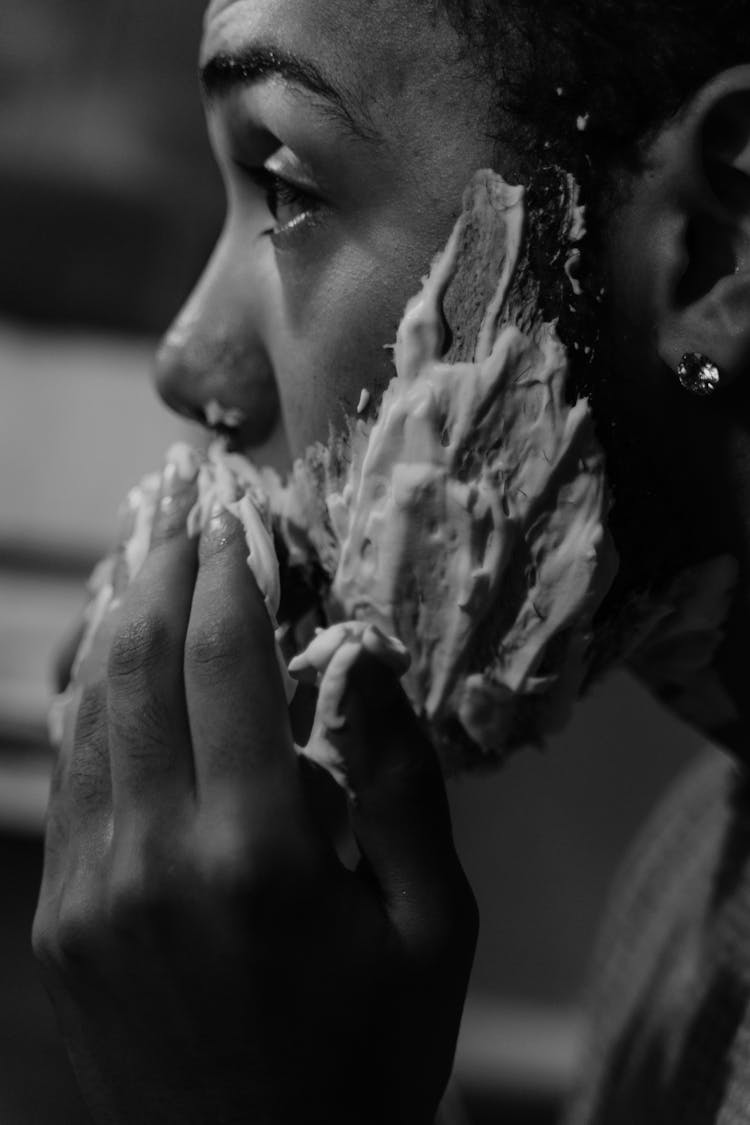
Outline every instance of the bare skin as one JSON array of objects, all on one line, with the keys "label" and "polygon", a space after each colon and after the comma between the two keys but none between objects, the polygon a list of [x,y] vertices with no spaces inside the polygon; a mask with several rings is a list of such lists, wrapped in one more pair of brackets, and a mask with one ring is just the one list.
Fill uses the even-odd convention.
[{"label": "bare skin", "polygon": [[[261,461],[270,439],[296,457],[355,410],[363,387],[377,399],[393,373],[388,350],[406,302],[451,230],[471,171],[491,163],[494,149],[475,106],[482,92],[456,61],[460,45],[449,27],[409,13],[409,6],[394,2],[352,4],[237,0],[209,8],[201,54],[203,67],[218,55],[261,45],[277,47],[314,62],[341,91],[367,136],[356,136],[332,111],[331,102],[277,76],[256,84],[218,89],[206,102],[209,131],[227,189],[228,211],[225,233],[204,276],[161,349],[156,380],[163,397],[179,411],[199,411],[211,399],[243,410],[247,417],[237,439]],[[277,204],[279,235],[263,234],[275,224],[263,190],[248,170],[270,159],[274,170],[314,196]],[[307,212],[310,216],[292,231],[287,225]]]},{"label": "bare skin", "polygon": [[[33,933],[79,1080],[97,1123],[426,1123],[432,1120],[449,1072],[476,936],[476,908],[453,847],[443,786],[432,748],[423,741],[393,674],[362,652],[350,679],[341,744],[358,797],[350,812],[364,861],[355,873],[342,866],[320,830],[296,761],[266,614],[235,530],[220,520],[196,547],[169,515],[163,510],[147,563],[126,595],[112,651],[100,684],[85,693],[63,749],[50,808],[45,871]],[[499,159],[486,130],[491,89],[460,62],[455,32],[421,5],[387,0],[224,0],[209,7],[201,58],[212,93],[207,120],[230,200],[226,228],[212,262],[159,354],[157,379],[162,396],[176,409],[202,418],[209,401],[243,412],[234,439],[257,459],[284,465],[354,409],[364,386],[376,397],[390,377],[389,345],[404,304],[450,230],[470,171]],[[668,266],[683,249],[685,223],[701,209],[688,192],[666,191],[710,113],[726,105],[727,87],[717,82],[694,115],[668,127],[668,145],[613,223],[612,284],[622,286],[621,323],[614,328],[628,360],[669,399],[665,375],[687,348],[712,352],[691,304],[675,319]],[[315,64],[345,94],[346,108],[267,71],[284,50]],[[733,352],[716,359],[736,383],[746,371],[750,354],[750,316],[739,302]],[[238,53],[263,46],[263,79],[237,85]],[[738,235],[737,265],[725,288],[736,299],[747,279]],[[269,171],[297,185],[266,193]],[[746,232],[748,215],[738,203],[732,222]],[[652,254],[628,255],[636,233]],[[513,179],[510,152],[499,170]],[[742,146],[723,158],[742,164]],[[744,69],[733,81],[750,89]],[[731,536],[745,542],[736,521]]]}]

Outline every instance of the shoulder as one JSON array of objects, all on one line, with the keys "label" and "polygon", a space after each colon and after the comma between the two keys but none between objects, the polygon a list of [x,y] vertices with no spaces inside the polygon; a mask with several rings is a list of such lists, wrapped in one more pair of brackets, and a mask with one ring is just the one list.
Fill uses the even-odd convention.
[{"label": "shoulder", "polygon": [[[727,880],[729,866],[750,867],[750,827],[737,799],[745,777],[724,753],[711,749],[678,780],[650,817],[616,882],[594,963],[588,1000],[589,1030],[586,1067],[581,1086],[568,1120],[573,1125],[663,1121],[667,1091],[676,1092],[676,1074],[684,1061],[685,1038],[696,1017],[696,1005],[716,969],[714,954],[719,920],[718,900],[727,894],[750,917],[750,882]],[[710,1031],[698,1046],[704,1057],[711,1055]],[[738,821],[744,823],[743,842],[738,848],[734,843]],[[738,978],[734,991],[738,997],[745,995]]]},{"label": "shoulder", "polygon": [[733,813],[734,799],[740,780],[737,764],[721,751],[709,747],[672,785],[647,819],[614,882],[594,968],[612,960],[613,951],[647,945],[654,931],[660,931],[667,923],[670,905],[682,900],[688,888],[701,886],[712,876],[726,830]]}]

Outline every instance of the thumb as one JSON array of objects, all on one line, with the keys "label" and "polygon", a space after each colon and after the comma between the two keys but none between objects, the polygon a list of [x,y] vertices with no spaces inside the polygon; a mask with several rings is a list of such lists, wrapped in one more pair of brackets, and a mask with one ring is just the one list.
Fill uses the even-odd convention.
[{"label": "thumb", "polygon": [[377,885],[385,907],[402,936],[418,937],[415,928],[438,932],[434,923],[447,920],[475,927],[476,906],[455,849],[448,800],[437,754],[398,680],[398,664],[366,635],[343,644],[330,663],[322,680],[315,734],[329,745],[341,763],[350,800],[351,823],[368,872]]}]

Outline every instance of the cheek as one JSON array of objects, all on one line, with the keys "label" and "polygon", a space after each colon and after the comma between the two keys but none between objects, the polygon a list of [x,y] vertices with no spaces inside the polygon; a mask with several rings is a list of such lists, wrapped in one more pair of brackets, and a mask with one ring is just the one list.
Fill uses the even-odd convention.
[{"label": "cheek", "polygon": [[347,231],[336,247],[327,246],[316,262],[311,258],[309,265],[294,259],[279,260],[284,326],[275,339],[274,361],[286,428],[293,455],[298,457],[313,442],[328,440],[330,426],[340,430],[347,415],[354,416],[363,389],[368,391],[374,408],[395,372],[391,350],[407,302],[418,291],[434,257],[449,236],[461,190],[447,193],[440,206],[425,207],[421,198],[413,208],[405,207],[369,216],[367,223]]},{"label": "cheek", "polygon": [[289,443],[295,458],[316,441],[327,441],[331,425],[336,432],[343,427],[347,416],[354,416],[363,390],[367,390],[374,407],[395,372],[389,346],[395,342],[396,330],[406,302],[419,283],[419,271],[402,277],[394,272],[364,275],[350,270],[340,274],[335,285],[322,286],[307,307],[304,319],[289,333],[275,365]]}]

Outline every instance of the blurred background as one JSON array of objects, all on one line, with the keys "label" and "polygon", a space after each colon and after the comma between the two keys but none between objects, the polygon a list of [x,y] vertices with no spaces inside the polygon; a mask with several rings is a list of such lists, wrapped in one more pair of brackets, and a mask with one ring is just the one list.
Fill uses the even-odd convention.
[{"label": "blurred background", "polygon": [[[160,406],[149,385],[152,350],[197,277],[222,222],[222,193],[205,138],[194,72],[204,0],[5,0],[0,53],[0,743],[0,1119],[4,1125],[80,1125],[86,1121],[28,946],[40,870],[43,817],[51,760],[45,734],[53,652],[81,610],[85,577],[112,537],[116,507],[132,482],[160,463],[164,450],[175,438],[197,436]],[[450,785],[459,848],[479,899],[483,926],[458,1054],[453,1105],[457,1125],[551,1123],[575,1072],[581,1045],[580,997],[608,886],[638,825],[674,775],[699,750],[699,740],[658,709],[638,686],[622,675],[603,686],[579,712],[569,732],[544,755],[522,755],[498,775]]]}]

